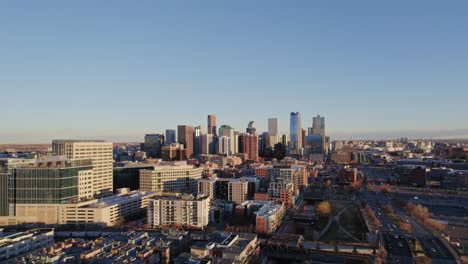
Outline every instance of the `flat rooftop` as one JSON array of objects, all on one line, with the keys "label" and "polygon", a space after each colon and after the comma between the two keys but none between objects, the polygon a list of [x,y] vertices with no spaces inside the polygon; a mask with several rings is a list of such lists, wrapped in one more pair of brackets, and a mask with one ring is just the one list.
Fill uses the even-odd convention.
[{"label": "flat rooftop", "polygon": [[115,195],[107,197],[97,200],[97,202],[85,206],[83,207],[90,208],[102,208],[114,205],[123,204],[136,200],[138,200],[148,196],[155,195],[155,193],[147,192],[135,191],[133,191],[127,194],[117,195]]},{"label": "flat rooftop", "polygon": [[0,239],[0,248],[14,244],[29,238],[45,234],[51,232],[55,231],[54,230],[53,228],[37,228],[39,229],[34,229],[22,232],[20,232],[1,238]]}]

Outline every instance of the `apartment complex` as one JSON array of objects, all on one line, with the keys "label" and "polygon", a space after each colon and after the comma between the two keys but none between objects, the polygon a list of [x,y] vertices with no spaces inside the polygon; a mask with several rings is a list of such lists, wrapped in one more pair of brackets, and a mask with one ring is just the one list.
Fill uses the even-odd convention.
[{"label": "apartment complex", "polygon": [[95,195],[107,195],[113,193],[113,143],[97,140],[52,140],[52,151],[53,155],[63,155],[70,159],[76,159],[91,158],[93,161],[93,191]]},{"label": "apartment complex", "polygon": [[203,196],[195,197],[192,195],[178,195],[174,196],[159,196],[149,201],[148,212],[148,224],[151,228],[162,227],[175,227],[194,228],[201,229],[208,225],[209,221],[210,199]]},{"label": "apartment complex", "polygon": [[38,249],[54,245],[54,229],[48,228],[43,229],[33,229],[28,231],[16,233],[2,238],[0,238],[0,262],[7,261],[7,260],[25,253]]},{"label": "apartment complex", "polygon": [[100,224],[104,226],[112,226],[120,224],[128,219],[128,217],[145,214],[150,200],[156,195],[155,193],[135,191],[132,192],[109,196],[102,199],[89,201],[84,203],[72,204],[65,205],[60,208],[59,223],[62,224],[84,224],[89,223]]},{"label": "apartment complex", "polygon": [[236,179],[230,179],[228,186],[228,200],[234,202],[238,204],[242,203],[247,200],[253,199],[255,192],[258,190],[259,182],[256,178],[248,178],[244,178]]},{"label": "apartment complex", "polygon": [[259,234],[264,234],[268,235],[274,233],[281,224],[282,219],[286,210],[284,204],[278,204],[273,201],[260,201],[248,200],[237,206],[235,210],[237,214],[248,217],[255,216],[255,232]]},{"label": "apartment complex", "polygon": [[197,190],[197,182],[202,176],[203,168],[197,168],[191,165],[188,165],[184,160],[179,162],[162,162],[154,166],[154,169],[148,169],[140,170],[140,191],[161,192],[173,191],[195,193]]}]

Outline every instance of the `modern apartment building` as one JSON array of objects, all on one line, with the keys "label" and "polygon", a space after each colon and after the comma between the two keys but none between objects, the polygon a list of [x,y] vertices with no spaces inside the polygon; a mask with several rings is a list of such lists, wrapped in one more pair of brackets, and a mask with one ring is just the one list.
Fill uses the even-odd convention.
[{"label": "modern apartment building", "polygon": [[69,159],[76,159],[91,158],[93,161],[93,189],[94,195],[110,195],[113,191],[113,143],[97,140],[52,140],[52,151],[53,155],[61,155],[65,156]]},{"label": "modern apartment building", "polygon": [[197,190],[197,182],[202,176],[203,168],[197,168],[191,165],[188,165],[184,160],[179,162],[162,162],[157,165],[155,165],[153,169],[146,169],[140,170],[140,191],[161,192],[176,191],[180,192],[195,193]]},{"label": "modern apartment building", "polygon": [[201,229],[207,226],[209,222],[210,198],[201,196],[197,197],[190,195],[178,195],[176,196],[158,196],[149,201],[148,212],[148,224],[151,228],[164,227],[177,227]]},{"label": "modern apartment building", "polygon": [[234,202],[238,204],[242,203],[247,200],[253,199],[255,192],[258,190],[259,182],[256,178],[241,178],[239,179],[230,179],[228,186],[228,200]]}]

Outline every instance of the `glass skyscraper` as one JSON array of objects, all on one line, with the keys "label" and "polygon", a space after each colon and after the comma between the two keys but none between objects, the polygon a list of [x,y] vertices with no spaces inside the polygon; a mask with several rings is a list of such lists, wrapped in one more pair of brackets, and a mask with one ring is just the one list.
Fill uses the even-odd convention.
[{"label": "glass skyscraper", "polygon": [[301,150],[303,146],[302,141],[302,135],[301,118],[301,114],[298,112],[291,112],[290,117],[290,150],[292,154],[300,154],[300,150]]}]

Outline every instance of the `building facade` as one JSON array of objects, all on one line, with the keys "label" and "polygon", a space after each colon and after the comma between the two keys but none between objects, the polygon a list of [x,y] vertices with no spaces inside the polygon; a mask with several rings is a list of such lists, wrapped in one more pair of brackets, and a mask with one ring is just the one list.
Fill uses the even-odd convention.
[{"label": "building facade", "polygon": [[162,196],[154,197],[154,199],[150,200],[148,208],[148,224],[150,228],[165,227],[177,227],[201,229],[205,227],[209,224],[210,200],[208,197],[195,197],[192,195],[182,195],[180,196]]},{"label": "building facade", "polygon": [[180,192],[195,193],[197,190],[197,181],[201,179],[202,177],[203,168],[197,168],[184,162],[175,162],[171,163],[166,163],[162,165],[157,165],[151,170],[146,169],[140,170],[140,191],[159,192],[176,191]]},{"label": "building facade", "polygon": [[207,133],[210,134],[215,135],[215,137],[217,132],[216,121],[216,116],[214,115],[208,115],[207,122]]},{"label": "building facade", "polygon": [[186,151],[186,158],[188,159],[193,157],[194,151],[194,127],[189,125],[179,125],[178,128],[178,143],[183,144]]},{"label": "building facade", "polygon": [[291,154],[301,154],[301,150],[303,146],[302,137],[301,115],[299,112],[291,112],[290,117],[290,145],[289,149]]},{"label": "building facade", "polygon": [[91,158],[93,161],[93,189],[94,195],[107,195],[112,194],[113,190],[113,142],[108,142],[96,140],[91,141],[69,140],[52,140],[52,151],[53,155],[63,155],[70,159],[82,159]]}]

